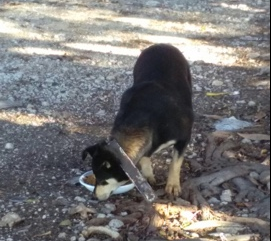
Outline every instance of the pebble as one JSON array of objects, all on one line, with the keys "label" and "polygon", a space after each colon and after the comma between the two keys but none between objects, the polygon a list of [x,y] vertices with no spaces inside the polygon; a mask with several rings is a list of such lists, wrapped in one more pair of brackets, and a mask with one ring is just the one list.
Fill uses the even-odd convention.
[{"label": "pebble", "polygon": [[225,190],[223,191],[221,196],[220,197],[221,201],[224,202],[228,202],[226,203],[232,202],[232,194],[231,190],[227,189],[229,190]]},{"label": "pebble", "polygon": [[70,241],[76,241],[78,239],[74,236],[70,238]]},{"label": "pebble", "polygon": [[236,101],[237,104],[246,104],[246,101],[244,100],[239,100],[241,101]]},{"label": "pebble", "polygon": [[265,67],[261,68],[261,69],[258,75],[261,75],[259,76],[264,75],[270,75],[270,67]]},{"label": "pebble", "polygon": [[113,212],[116,211],[116,206],[113,204],[108,203],[110,204],[105,204],[105,208],[109,210],[111,211],[109,212]]},{"label": "pebble", "polygon": [[8,225],[11,228],[16,224],[22,221],[22,219],[17,213],[11,212],[7,214],[0,220],[0,227],[4,227]]},{"label": "pebble", "polygon": [[194,86],[195,90],[199,92],[203,91],[203,88],[201,87],[197,84],[195,85]]},{"label": "pebble", "polygon": [[97,215],[97,218],[106,218],[106,215],[101,213]]},{"label": "pebble", "polygon": [[147,3],[146,1],[146,6],[153,7],[157,7],[161,4],[157,1],[148,1]]},{"label": "pebble", "polygon": [[67,234],[63,232],[64,233],[60,233],[58,236],[59,239],[66,239]]},{"label": "pebble", "polygon": [[84,241],[87,240],[83,237],[81,237],[77,240],[80,241]]},{"label": "pebble", "polygon": [[119,229],[124,226],[124,223],[121,221],[117,219],[114,219],[110,221],[108,225],[109,225],[110,228],[115,229]]},{"label": "pebble", "polygon": [[255,107],[256,106],[256,102],[254,101],[249,101],[248,105],[251,107]]},{"label": "pebble", "polygon": [[166,164],[171,164],[172,163],[172,159],[171,158],[167,158],[166,160]]},{"label": "pebble", "polygon": [[214,86],[219,87],[224,85],[224,83],[222,81],[216,80],[211,84]]},{"label": "pebble", "polygon": [[245,144],[250,144],[251,146],[252,142],[251,140],[245,138],[245,139],[242,140],[242,143]]},{"label": "pebble", "polygon": [[270,170],[266,170],[268,171],[265,171],[261,173],[259,178],[260,182],[264,184],[268,184],[269,181],[270,183]]},{"label": "pebble", "polygon": [[63,197],[58,197],[54,202],[55,205],[58,206],[68,206],[69,205],[69,201]]},{"label": "pebble", "polygon": [[256,172],[251,172],[250,175],[250,177],[256,180],[259,180],[260,175]]},{"label": "pebble", "polygon": [[5,148],[5,149],[10,150],[14,149],[14,144],[10,143],[6,143]]},{"label": "pebble", "polygon": [[209,199],[208,203],[211,204],[220,204],[220,200],[216,199],[218,198],[213,197]]},{"label": "pebble", "polygon": [[86,202],[86,199],[78,196],[74,198],[74,200],[82,203]]}]

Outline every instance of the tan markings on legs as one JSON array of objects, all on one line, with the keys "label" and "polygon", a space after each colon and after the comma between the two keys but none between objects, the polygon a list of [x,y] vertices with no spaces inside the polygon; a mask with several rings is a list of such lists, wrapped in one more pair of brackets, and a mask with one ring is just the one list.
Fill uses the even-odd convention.
[{"label": "tan markings on legs", "polygon": [[171,195],[173,194],[175,196],[179,196],[181,193],[180,177],[181,167],[183,163],[184,157],[184,155],[179,156],[178,152],[176,149],[174,152],[173,160],[170,166],[168,179],[167,182],[166,188],[166,192]]},{"label": "tan markings on legs", "polygon": [[150,184],[154,185],[156,182],[155,176],[154,175],[152,166],[151,159],[147,157],[143,157],[140,161],[139,163],[141,168],[141,171],[143,175],[148,181]]}]

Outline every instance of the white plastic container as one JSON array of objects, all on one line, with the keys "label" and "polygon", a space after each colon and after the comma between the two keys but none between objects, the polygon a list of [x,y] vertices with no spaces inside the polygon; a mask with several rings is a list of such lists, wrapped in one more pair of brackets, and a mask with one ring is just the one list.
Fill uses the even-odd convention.
[{"label": "white plastic container", "polygon": [[[79,182],[91,192],[93,193],[95,188],[95,186],[85,183],[84,180],[85,178],[91,175],[93,175],[93,171],[90,171],[85,173],[79,178]],[[126,184],[120,187],[113,192],[113,194],[122,194],[127,192],[133,189],[136,186],[132,183],[127,183],[129,184]]]}]

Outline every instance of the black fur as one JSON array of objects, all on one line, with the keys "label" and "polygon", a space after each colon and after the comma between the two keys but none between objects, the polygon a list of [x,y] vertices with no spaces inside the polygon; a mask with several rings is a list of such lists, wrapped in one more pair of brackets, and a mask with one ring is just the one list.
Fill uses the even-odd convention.
[{"label": "black fur", "polygon": [[152,133],[152,141],[151,148],[145,153],[140,153],[139,156],[150,156],[162,144],[172,140],[178,140],[177,148],[181,154],[190,140],[193,123],[192,92],[190,68],[185,58],[178,49],[169,45],[162,44],[155,45],[143,51],[136,64],[134,70],[134,85],[123,94],[120,109],[115,121],[112,133],[122,132],[123,128],[144,128],[148,130]]},{"label": "black fur", "polygon": [[[172,140],[176,140],[175,148],[181,156],[190,140],[193,123],[191,76],[188,63],[180,51],[176,48],[170,45],[161,44],[152,46],[142,52],[136,63],[134,70],[134,85],[124,93],[121,102],[120,109],[115,120],[112,130],[111,137],[115,138],[123,148],[127,154],[132,153],[130,157],[136,162],[144,156],[150,156],[163,144]],[[114,156],[106,142],[102,142],[86,149],[83,153],[83,159],[88,152],[93,158],[92,167],[99,183],[107,179],[112,177],[120,181],[129,179],[120,167],[119,162]],[[106,169],[102,163],[107,162],[111,164],[111,169]]]}]

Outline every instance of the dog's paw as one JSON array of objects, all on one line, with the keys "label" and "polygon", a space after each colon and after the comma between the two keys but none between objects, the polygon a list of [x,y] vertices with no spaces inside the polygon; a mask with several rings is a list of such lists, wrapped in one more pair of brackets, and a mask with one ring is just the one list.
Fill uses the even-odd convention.
[{"label": "dog's paw", "polygon": [[168,183],[166,186],[165,190],[168,195],[172,195],[176,197],[180,196],[181,192],[181,188],[180,183],[173,183],[175,184]]}]

